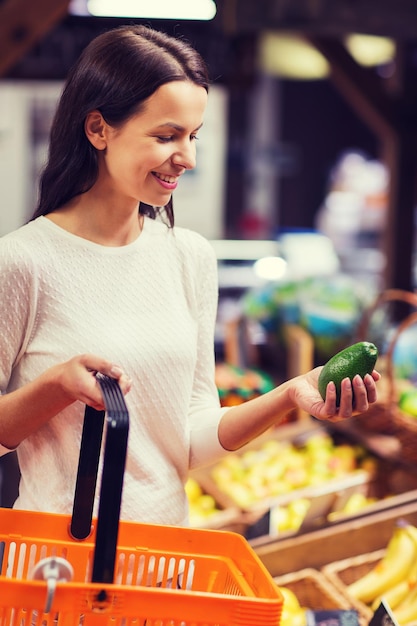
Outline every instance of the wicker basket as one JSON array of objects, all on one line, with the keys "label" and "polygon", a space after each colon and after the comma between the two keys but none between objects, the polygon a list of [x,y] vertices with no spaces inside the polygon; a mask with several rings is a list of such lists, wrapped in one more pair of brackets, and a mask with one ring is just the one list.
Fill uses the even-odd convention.
[{"label": "wicker basket", "polygon": [[[397,327],[390,341],[385,354],[380,356],[376,367],[383,375],[382,379],[378,385],[378,399],[364,415],[353,419],[354,425],[358,430],[387,435],[397,440],[399,444],[398,460],[415,465],[417,461],[417,419],[401,411],[398,403],[402,389],[411,387],[409,382],[395,378],[393,355],[399,337],[406,329],[417,323],[417,311],[413,311]],[[403,302],[417,309],[417,294],[401,290],[391,289],[381,293],[372,306],[368,309],[359,326],[357,340],[367,340],[372,316],[383,305],[394,301]]]},{"label": "wicker basket", "polygon": [[321,572],[313,568],[305,568],[297,572],[283,575],[273,578],[278,587],[287,587],[295,594],[301,606],[314,611],[339,609],[340,610],[356,610],[358,614],[358,618],[361,626],[367,626],[369,619],[369,611],[366,606],[357,606],[346,593],[344,589],[334,585],[332,581]]},{"label": "wicker basket", "polygon": [[348,558],[325,565],[321,571],[325,577],[351,604],[358,612],[362,616],[368,621],[373,616],[373,612],[371,608],[362,602],[350,596],[347,589],[349,585],[367,574],[384,556],[386,548],[373,552]]}]

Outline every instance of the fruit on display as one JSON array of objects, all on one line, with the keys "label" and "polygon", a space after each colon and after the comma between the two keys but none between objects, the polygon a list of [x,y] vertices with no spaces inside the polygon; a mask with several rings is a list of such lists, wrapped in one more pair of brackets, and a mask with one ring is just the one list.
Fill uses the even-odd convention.
[{"label": "fruit on display", "polygon": [[[300,528],[311,505],[311,498],[300,497],[290,501],[287,506],[281,505],[271,507],[270,529],[272,533],[297,532]],[[336,521],[342,517],[356,515],[364,509],[377,501],[377,498],[367,496],[359,491],[353,493],[346,502],[340,509],[332,511],[327,515],[327,519],[330,523]]]},{"label": "fruit on display", "polygon": [[240,404],[252,398],[263,394],[273,389],[275,385],[271,377],[258,369],[242,368],[225,363],[219,363],[216,365],[215,380],[222,406],[231,406]]},{"label": "fruit on display", "polygon": [[280,621],[280,626],[307,626],[307,609],[301,605],[295,593],[288,587],[280,586],[279,589],[283,598],[283,606]]},{"label": "fruit on display", "polygon": [[318,388],[323,400],[325,399],[327,386],[329,382],[333,381],[336,386],[336,394],[337,404],[340,404],[340,388],[342,380],[348,377],[352,380],[358,373],[363,379],[366,374],[371,374],[375,366],[378,355],[378,350],[374,343],[362,341],[354,344],[342,350],[329,359],[324,366],[320,374],[318,382]]},{"label": "fruit on display", "polygon": [[412,417],[417,417],[417,389],[413,387],[412,388],[402,391],[400,395],[399,402],[399,407],[403,412]]},{"label": "fruit on display", "polygon": [[333,521],[343,516],[355,515],[362,511],[362,510],[378,501],[377,497],[371,497],[366,495],[360,491],[357,491],[352,494],[340,510],[331,512],[328,517],[329,521]]},{"label": "fruit on display", "polygon": [[199,484],[195,479],[190,477],[186,482],[185,489],[189,504],[189,514],[190,524],[192,527],[204,525],[207,519],[220,512],[220,511],[213,496],[204,492]]},{"label": "fruit on display", "polygon": [[347,591],[350,596],[368,605],[374,610],[378,607],[382,597],[387,601],[399,625],[406,626],[417,620],[417,528],[403,519],[399,519],[396,524],[382,559],[372,567],[370,571],[347,586]]},{"label": "fruit on display", "polygon": [[230,498],[234,504],[244,509],[269,498],[285,495],[298,489],[320,485],[327,481],[345,476],[353,471],[365,469],[370,472],[375,468],[376,459],[370,455],[362,446],[348,443],[335,444],[328,433],[322,431],[311,435],[303,445],[299,446],[290,441],[271,438],[265,441],[256,449],[249,449],[240,453],[230,453],[217,463],[211,470],[211,477],[217,489]]},{"label": "fruit on display", "polygon": [[280,533],[290,531],[294,532],[298,531],[310,506],[310,499],[306,498],[296,498],[285,506],[278,506],[272,507],[271,512],[270,527],[279,534]]},{"label": "fruit on display", "polygon": [[415,583],[411,588],[407,594],[398,605],[394,608],[394,613],[396,620],[400,626],[405,626],[415,624],[417,620],[417,586]]},{"label": "fruit on display", "polygon": [[[391,609],[396,609],[404,599],[409,595],[411,591],[417,584],[417,559],[405,577],[396,584],[391,587],[384,592],[383,596],[388,603]],[[375,611],[381,602],[382,596],[378,596],[372,603],[371,608]]]}]

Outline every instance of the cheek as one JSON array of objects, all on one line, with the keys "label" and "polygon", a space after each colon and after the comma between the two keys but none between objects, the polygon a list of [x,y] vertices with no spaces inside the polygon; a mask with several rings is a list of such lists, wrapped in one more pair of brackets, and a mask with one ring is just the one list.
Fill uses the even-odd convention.
[{"label": "cheek", "polygon": [[143,162],[138,157],[127,150],[125,148],[124,150],[116,151],[112,154],[109,160],[112,174],[117,177],[125,180],[138,174],[142,169]]}]

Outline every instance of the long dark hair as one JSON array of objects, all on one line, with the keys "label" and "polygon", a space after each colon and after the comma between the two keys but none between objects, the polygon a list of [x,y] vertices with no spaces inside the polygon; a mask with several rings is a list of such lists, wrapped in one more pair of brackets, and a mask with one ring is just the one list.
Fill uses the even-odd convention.
[{"label": "long dark hair", "polygon": [[[40,179],[39,202],[32,219],[58,209],[76,196],[89,190],[97,180],[98,172],[97,152],[85,136],[84,125],[88,113],[98,109],[107,123],[116,127],[121,125],[140,110],[144,101],[162,85],[168,82],[187,79],[208,90],[209,82],[207,68],[199,53],[186,42],[142,25],[117,27],[98,36],[86,47],[75,65],[70,71],[55,113],[50,135],[48,160]],[[140,203],[139,212],[155,217],[159,209]],[[171,200],[165,209],[170,225],[175,224]]]}]

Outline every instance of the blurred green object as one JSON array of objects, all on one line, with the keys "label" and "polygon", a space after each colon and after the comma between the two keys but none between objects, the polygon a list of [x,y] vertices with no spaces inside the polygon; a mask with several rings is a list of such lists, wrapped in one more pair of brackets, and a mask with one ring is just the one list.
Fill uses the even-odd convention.
[{"label": "blurred green object", "polygon": [[399,406],[401,410],[413,417],[417,417],[417,389],[411,389],[405,391],[401,393],[399,402]]},{"label": "blurred green object", "polygon": [[393,363],[396,377],[402,379],[409,379],[415,382],[417,381],[417,326],[415,325],[404,330],[397,339],[393,354]]},{"label": "blurred green object", "polygon": [[317,354],[320,359],[328,358],[346,346],[351,342],[361,316],[375,295],[351,277],[341,274],[336,275],[313,277],[267,284],[264,288],[250,291],[243,297],[243,312],[248,317],[256,320],[270,333],[281,336],[283,324],[298,324],[310,333],[313,338]]}]

